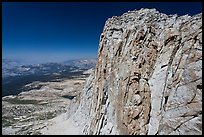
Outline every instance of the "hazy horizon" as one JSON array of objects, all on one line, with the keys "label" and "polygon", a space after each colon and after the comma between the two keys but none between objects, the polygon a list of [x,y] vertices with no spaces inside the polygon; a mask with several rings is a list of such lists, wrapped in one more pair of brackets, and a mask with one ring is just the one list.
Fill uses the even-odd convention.
[{"label": "hazy horizon", "polygon": [[36,59],[31,61],[30,59],[18,58],[11,58],[11,57],[9,58],[3,57],[2,60],[7,59],[12,61],[17,62],[22,65],[31,65],[38,64],[53,63],[62,63],[67,61],[78,60],[94,59],[98,59],[94,57],[93,58],[91,57],[75,58],[68,58],[52,60],[40,60]]},{"label": "hazy horizon", "polygon": [[[27,58],[26,55],[24,55],[25,57],[26,58],[22,57],[9,56],[7,57],[3,56],[2,59],[7,59],[21,62],[23,64],[36,64],[51,63],[61,63],[65,61],[74,60],[89,59],[95,59],[98,57],[84,56],[83,57],[77,56],[78,57],[74,56],[72,57],[64,55],[60,54],[62,55],[55,55],[55,57],[54,59],[53,56],[54,55],[45,55],[34,57],[36,58],[32,57],[36,55],[29,55]],[[50,59],[50,56],[52,57],[52,59]]]},{"label": "hazy horizon", "polygon": [[29,63],[57,62],[61,62],[65,60],[88,58],[97,58],[98,49],[100,34],[102,33],[105,21],[113,16],[119,16],[128,11],[137,9],[138,10],[142,8],[154,8],[160,12],[165,14],[194,15],[202,12],[202,2],[2,2],[2,58],[19,59]]}]

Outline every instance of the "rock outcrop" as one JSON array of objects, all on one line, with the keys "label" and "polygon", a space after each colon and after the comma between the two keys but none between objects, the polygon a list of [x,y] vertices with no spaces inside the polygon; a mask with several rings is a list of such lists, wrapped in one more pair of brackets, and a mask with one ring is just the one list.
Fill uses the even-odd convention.
[{"label": "rock outcrop", "polygon": [[106,21],[105,26],[100,38],[98,53],[98,60],[95,71],[91,74],[84,88],[81,98],[80,106],[76,112],[72,117],[75,121],[77,126],[81,128],[81,134],[128,134],[137,135],[190,134],[202,134],[202,14],[191,16],[186,15],[182,16],[174,15],[168,15],[160,13],[154,9],[142,9],[140,10],[130,11],[118,17],[114,16]]}]

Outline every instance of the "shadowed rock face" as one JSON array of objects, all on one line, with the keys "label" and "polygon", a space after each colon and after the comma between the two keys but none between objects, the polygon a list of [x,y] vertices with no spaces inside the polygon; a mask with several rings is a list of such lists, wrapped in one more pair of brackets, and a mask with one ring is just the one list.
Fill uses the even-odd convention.
[{"label": "shadowed rock face", "polygon": [[202,134],[202,42],[202,13],[191,17],[187,15],[182,16],[172,15],[167,15],[160,13],[154,9],[142,9],[140,10],[130,11],[118,17],[113,17],[107,20],[100,38],[98,54],[98,60],[95,71],[88,79],[83,91],[81,101],[79,108],[73,116],[73,118],[80,128],[82,134],[124,134],[143,135],[148,134],[152,135],[175,134]]}]

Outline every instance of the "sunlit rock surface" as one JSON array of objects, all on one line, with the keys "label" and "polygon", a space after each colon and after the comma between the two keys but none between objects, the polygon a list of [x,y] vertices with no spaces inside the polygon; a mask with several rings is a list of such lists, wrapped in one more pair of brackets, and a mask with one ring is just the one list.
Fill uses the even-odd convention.
[{"label": "sunlit rock surface", "polygon": [[121,16],[109,18],[106,22],[100,38],[98,53],[98,61],[94,71],[88,79],[81,95],[81,102],[75,114],[71,116],[78,128],[80,128],[80,134],[113,134],[152,135],[159,134],[157,135],[192,134],[202,134],[202,37],[202,14],[191,16],[186,15],[182,16],[174,15],[168,15],[160,13],[155,9],[142,9],[125,13]]}]

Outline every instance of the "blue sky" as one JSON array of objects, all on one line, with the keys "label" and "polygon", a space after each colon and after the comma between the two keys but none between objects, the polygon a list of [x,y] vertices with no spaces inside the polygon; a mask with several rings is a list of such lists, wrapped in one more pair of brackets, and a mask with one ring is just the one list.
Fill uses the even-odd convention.
[{"label": "blue sky", "polygon": [[97,58],[98,47],[100,35],[102,31],[106,20],[113,16],[118,16],[130,10],[145,8],[155,8],[162,13],[171,14],[186,15],[184,14],[193,15],[202,12],[202,4],[198,2],[159,2],[89,2],[2,2],[2,54],[3,58],[23,59],[23,60],[31,63],[54,62],[62,61],[70,59],[89,58]]}]

